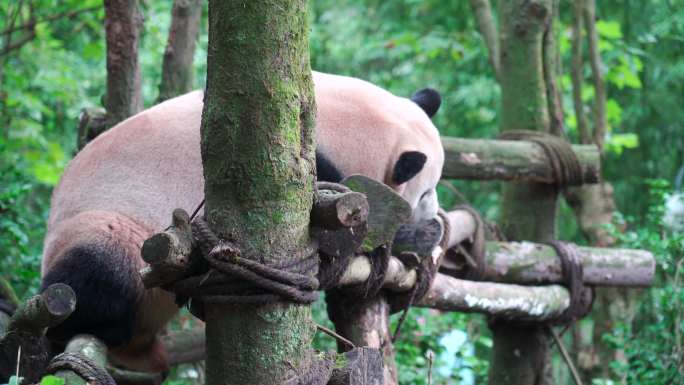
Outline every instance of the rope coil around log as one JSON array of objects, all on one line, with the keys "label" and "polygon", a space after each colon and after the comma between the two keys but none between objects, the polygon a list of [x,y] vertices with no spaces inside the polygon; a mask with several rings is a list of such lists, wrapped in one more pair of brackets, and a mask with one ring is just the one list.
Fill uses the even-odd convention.
[{"label": "rope coil around log", "polygon": [[[464,204],[454,207],[455,210],[462,210],[468,212],[475,222],[475,229],[472,236],[454,247],[447,250],[440,267],[440,271],[452,276],[463,279],[477,281],[483,280],[486,270],[486,225],[479,212],[469,205]],[[465,260],[465,266],[461,261]]]},{"label": "rope coil around log", "polygon": [[556,323],[571,323],[587,315],[591,309],[593,301],[593,293],[591,288],[584,285],[583,278],[583,269],[579,253],[575,245],[567,242],[555,240],[547,243],[555,250],[561,262],[563,281],[569,293],[570,302],[568,308],[552,322]]},{"label": "rope coil around log", "polygon": [[193,234],[206,262],[210,268],[206,273],[179,280],[167,286],[169,290],[175,292],[179,303],[185,303],[189,298],[204,303],[241,304],[261,304],[285,301],[308,304],[314,302],[317,298],[318,281],[315,277],[318,265],[318,258],[316,253],[310,250],[308,256],[302,259],[296,257],[285,259],[276,264],[268,265],[242,257],[239,249],[232,243],[220,240],[211,230],[206,222],[200,218],[196,218],[192,223]]},{"label": "rope coil around log", "polygon": [[74,372],[87,381],[90,385],[116,385],[116,383],[106,369],[105,369],[90,359],[82,355],[75,353],[63,353],[54,357],[50,362],[46,370],[46,374],[53,374],[63,370],[69,370]]},{"label": "rope coil around log", "polygon": [[503,140],[524,141],[528,141],[538,144],[543,150],[553,171],[553,177],[556,185],[561,186],[578,186],[584,184],[584,177],[581,165],[569,142],[560,137],[548,133],[530,130],[509,130],[500,134],[498,138]]}]

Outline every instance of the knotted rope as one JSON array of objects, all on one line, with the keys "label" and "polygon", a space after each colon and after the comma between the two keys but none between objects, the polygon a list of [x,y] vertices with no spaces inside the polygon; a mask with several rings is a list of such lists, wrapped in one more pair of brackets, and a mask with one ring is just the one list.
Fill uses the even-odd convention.
[{"label": "knotted rope", "polygon": [[562,138],[548,133],[530,130],[512,130],[503,132],[499,135],[499,139],[519,141],[528,141],[538,144],[543,150],[553,171],[553,176],[555,184],[559,186],[576,186],[584,184],[584,178],[582,168],[577,156],[568,142]]},{"label": "knotted rope", "polygon": [[63,353],[54,357],[50,362],[45,373],[52,374],[62,370],[69,370],[74,372],[87,381],[90,385],[116,385],[114,380],[104,368],[85,356],[75,353]]},{"label": "knotted rope", "polygon": [[591,309],[593,298],[592,290],[583,284],[583,268],[581,262],[581,258],[575,245],[565,242],[556,240],[547,243],[555,250],[561,262],[563,282],[569,292],[570,302],[568,307],[560,316],[553,320],[553,322],[560,323],[570,323],[587,315]]},{"label": "knotted rope", "polygon": [[204,303],[241,304],[261,304],[285,301],[306,304],[314,302],[317,298],[318,281],[315,277],[319,263],[317,255],[314,250],[308,250],[309,254],[306,258],[291,257],[270,265],[242,257],[240,251],[233,243],[219,240],[203,219],[197,218],[192,222],[193,236],[210,270],[202,275],[192,276],[170,284],[165,288],[176,293],[178,302],[185,304],[189,298]]}]

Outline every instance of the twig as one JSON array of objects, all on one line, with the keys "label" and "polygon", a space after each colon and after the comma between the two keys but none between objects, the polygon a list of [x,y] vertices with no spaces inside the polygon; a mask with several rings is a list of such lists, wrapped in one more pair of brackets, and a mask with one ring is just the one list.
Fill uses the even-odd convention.
[{"label": "twig", "polygon": [[103,5],[99,5],[95,6],[89,7],[73,11],[67,11],[52,15],[40,20],[35,20],[35,18],[31,18],[29,22],[16,26],[12,25],[0,32],[0,36],[7,35],[17,31],[24,30],[32,30],[37,24],[42,23],[48,22],[56,20],[63,18],[71,18],[80,14],[92,11],[101,9]]},{"label": "twig", "polygon": [[567,350],[558,335],[552,327],[547,325],[547,329],[549,333],[553,338],[562,356],[572,375],[574,381],[576,385],[583,385],[581,378]]},{"label": "twig", "polygon": [[316,328],[322,332],[344,343],[353,349],[356,348],[355,344],[349,340],[330,329],[322,325],[318,324],[316,324]]},{"label": "twig", "polygon": [[432,368],[433,364],[434,354],[431,350],[428,350],[427,354],[428,364],[428,385],[432,385]]},{"label": "twig", "polygon": [[0,276],[0,298],[4,299],[8,301],[13,305],[18,306],[20,302],[14,290],[8,281],[4,278]]}]

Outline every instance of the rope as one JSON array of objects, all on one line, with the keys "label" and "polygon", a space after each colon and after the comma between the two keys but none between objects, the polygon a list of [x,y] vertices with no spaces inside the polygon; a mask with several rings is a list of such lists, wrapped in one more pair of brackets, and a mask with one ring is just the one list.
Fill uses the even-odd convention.
[{"label": "rope", "polygon": [[[468,205],[458,205],[453,209],[466,211],[471,215],[475,222],[475,229],[471,238],[465,240],[458,245],[447,250],[442,263],[440,267],[440,271],[452,276],[459,278],[476,281],[483,280],[486,269],[486,241],[485,237],[486,229],[485,223],[480,214],[472,207]],[[466,260],[466,266],[462,265],[461,260]]]},{"label": "rope", "polygon": [[241,304],[261,304],[285,301],[309,304],[317,299],[318,280],[314,277],[318,267],[318,258],[316,253],[312,252],[304,259],[290,258],[272,265],[268,265],[242,257],[234,244],[220,240],[211,230],[206,222],[199,217],[192,222],[193,235],[210,269],[207,273],[200,276],[192,276],[169,285],[167,288],[177,294],[177,300],[184,305],[189,298],[204,303]]},{"label": "rope", "polygon": [[553,177],[556,185],[563,186],[577,186],[582,185],[584,181],[582,168],[578,159],[569,142],[557,136],[543,132],[528,130],[512,130],[503,132],[499,135],[499,139],[519,141],[527,141],[535,143],[541,146],[552,169]]},{"label": "rope", "polygon": [[590,311],[593,300],[593,293],[589,287],[584,286],[583,281],[583,270],[580,257],[576,247],[569,243],[556,240],[547,243],[553,247],[561,262],[563,278],[563,281],[569,292],[570,298],[570,303],[568,307],[554,322],[561,323],[571,323],[583,317]]},{"label": "rope", "polygon": [[90,385],[116,385],[115,381],[105,369],[90,359],[80,354],[74,353],[62,353],[53,358],[46,369],[46,373],[53,374],[62,370],[69,370],[74,372],[87,381]]}]

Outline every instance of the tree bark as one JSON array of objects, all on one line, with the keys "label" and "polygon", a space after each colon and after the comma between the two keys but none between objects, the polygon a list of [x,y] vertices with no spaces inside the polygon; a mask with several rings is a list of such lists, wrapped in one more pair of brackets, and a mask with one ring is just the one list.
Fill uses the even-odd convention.
[{"label": "tree bark", "polygon": [[108,121],[110,127],[142,110],[141,81],[141,75],[138,60],[139,35],[142,22],[142,16],[139,11],[137,0],[105,0],[105,24],[107,48],[107,91],[105,99],[105,107],[109,116]]},{"label": "tree bark", "polygon": [[165,100],[191,91],[193,87],[193,60],[199,34],[199,29],[202,12],[203,0],[174,0],[172,12],[172,19],[163,60],[162,79],[159,88],[159,96],[157,102],[161,102]]},{"label": "tree bark", "polygon": [[[544,34],[548,28],[553,12],[552,0],[513,0],[499,3],[501,38],[501,81],[502,93],[501,130],[528,129],[549,132],[550,124],[544,75]],[[488,382],[492,385],[534,385],[547,383],[550,364],[550,339],[543,325],[523,325],[504,322],[493,322],[491,326],[494,344]],[[545,242],[555,238],[555,221],[557,202],[557,189],[555,185],[532,183],[513,183],[504,185],[502,204],[502,229],[510,241],[528,240]]]},{"label": "tree bark", "polygon": [[[230,240],[239,247],[242,256],[266,264],[272,264],[282,259],[305,258],[309,250],[309,217],[313,201],[314,161],[314,99],[308,48],[308,12],[306,0],[233,2],[209,0],[209,46],[207,84],[201,130],[207,218],[209,225],[219,237]],[[259,305],[207,304],[205,308],[207,347],[207,384],[281,384],[292,378],[308,357],[315,328],[311,318],[310,306],[286,303]]]}]

